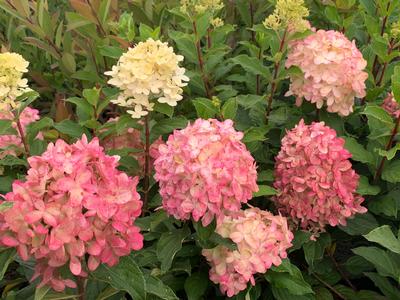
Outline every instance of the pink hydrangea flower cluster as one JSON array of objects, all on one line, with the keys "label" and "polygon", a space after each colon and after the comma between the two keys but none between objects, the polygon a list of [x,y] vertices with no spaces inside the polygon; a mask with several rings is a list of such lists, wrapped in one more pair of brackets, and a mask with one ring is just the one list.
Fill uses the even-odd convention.
[{"label": "pink hydrangea flower cluster", "polygon": [[134,222],[141,212],[142,203],[136,189],[138,178],[132,178],[117,170],[118,156],[106,156],[97,139],[88,142],[85,136],[71,146],[61,140],[49,145],[46,151],[40,156],[35,156],[28,159],[30,167],[25,182],[14,181],[13,190],[5,196],[6,201],[12,202],[14,206],[0,214],[0,246],[16,247],[20,256],[24,260],[34,257],[37,262],[34,278],[41,276],[41,285],[49,285],[57,291],[61,291],[66,287],[76,287],[75,282],[61,277],[59,268],[67,264],[72,274],[83,277],[87,275],[87,270],[94,271],[102,262],[111,266],[118,263],[119,257],[127,255],[133,250],[141,249],[143,245],[143,238]]},{"label": "pink hydrangea flower cluster", "polygon": [[353,169],[350,161],[351,153],[344,148],[344,139],[337,137],[335,131],[322,122],[305,125],[303,120],[283,138],[281,150],[276,158],[274,187],[281,191],[274,199],[283,214],[289,216],[304,229],[308,229],[316,233],[323,230],[327,224],[333,226],[346,224],[346,219],[357,213],[364,213],[368,210],[360,205],[364,199],[355,193],[359,182],[359,177]]},{"label": "pink hydrangea flower cluster", "polygon": [[[23,150],[23,144],[21,139],[19,135],[0,135],[0,159],[8,155],[18,156]],[[26,127],[31,123],[36,121],[40,119],[39,112],[38,110],[30,108],[31,107],[26,107],[20,115],[20,121],[22,129],[25,134]],[[13,120],[14,116],[12,112],[8,111],[0,110],[0,120]],[[17,129],[17,124],[15,121],[12,125],[14,129]]]},{"label": "pink hydrangea flower cluster", "polygon": [[303,75],[291,75],[291,84],[286,96],[294,95],[297,97],[296,104],[300,106],[304,98],[312,103],[316,104],[317,108],[321,108],[326,101],[327,111],[337,113],[342,116],[347,116],[353,111],[354,97],[365,97],[365,81],[368,77],[367,73],[363,71],[367,64],[354,42],[349,41],[342,33],[331,30],[327,31],[323,30],[319,30],[302,40],[296,40],[290,44],[288,58],[286,62],[286,67],[297,66],[302,70]]},{"label": "pink hydrangea flower cluster", "polygon": [[[145,151],[144,153],[145,146],[141,139],[141,134],[140,130],[130,127],[125,129],[119,134],[113,134],[108,136],[101,141],[101,144],[104,148],[107,151],[115,149],[118,150],[125,148],[130,148],[139,150],[143,150],[140,152],[134,152],[131,154],[138,162],[140,168],[138,173],[143,173],[145,165]],[[163,143],[162,138],[160,137],[150,145],[150,157],[156,156],[158,152],[158,146]],[[118,120],[118,118],[113,118],[108,121],[110,122],[114,122]],[[155,159],[151,159],[150,166],[152,167]]]},{"label": "pink hydrangea flower cluster", "polygon": [[218,223],[216,230],[222,237],[229,238],[237,244],[237,250],[231,250],[224,246],[220,245],[212,249],[204,249],[202,253],[211,265],[210,273],[210,278],[214,283],[219,284],[222,293],[226,293],[229,298],[246,288],[249,281],[255,285],[254,274],[259,273],[264,273],[273,265],[277,266],[281,264],[281,260],[287,257],[286,250],[292,246],[291,242],[293,238],[293,234],[288,228],[287,219],[281,216],[274,216],[270,212],[261,210],[258,208],[252,208],[244,210],[224,216]]},{"label": "pink hydrangea flower cluster", "polygon": [[399,118],[400,116],[400,107],[399,103],[395,100],[393,93],[389,93],[385,99],[382,105],[382,109],[383,108],[391,115],[395,118]]},{"label": "pink hydrangea flower cluster", "polygon": [[227,211],[239,211],[242,203],[246,203],[258,189],[256,182],[257,174],[254,159],[241,141],[243,133],[235,131],[232,120],[221,121],[213,119],[208,120],[198,119],[194,123],[181,130],[176,130],[168,139],[166,143],[159,146],[158,156],[154,163],[155,171],[155,178],[159,183],[164,209],[171,215],[178,219],[185,220],[192,218],[196,221],[201,220],[205,227],[215,218]]}]

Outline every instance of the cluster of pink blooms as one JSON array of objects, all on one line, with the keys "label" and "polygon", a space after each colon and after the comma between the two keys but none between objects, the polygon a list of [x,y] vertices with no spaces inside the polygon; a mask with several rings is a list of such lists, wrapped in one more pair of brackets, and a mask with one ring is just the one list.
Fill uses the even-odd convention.
[{"label": "cluster of pink blooms", "polygon": [[[21,153],[23,148],[23,144],[21,139],[19,135],[0,135],[0,159],[7,155],[11,155],[16,156]],[[20,115],[20,121],[22,128],[25,134],[26,127],[31,123],[36,121],[40,119],[39,112],[38,110],[26,107]],[[12,112],[0,110],[0,120],[13,120],[14,116]],[[12,125],[14,129],[17,129],[17,125],[15,121]]]},{"label": "cluster of pink blooms", "polygon": [[282,214],[289,216],[304,229],[309,229],[314,232],[323,231],[327,224],[333,226],[346,224],[346,219],[357,213],[364,213],[368,210],[360,205],[364,199],[359,195],[355,194],[359,181],[359,177],[353,169],[350,161],[351,153],[344,148],[344,139],[337,137],[335,131],[327,126],[322,122],[305,125],[303,119],[295,128],[289,131],[282,141],[281,151],[276,158],[274,187],[280,190],[279,196],[274,197]]},{"label": "cluster of pink blooms", "polygon": [[171,215],[178,219],[187,220],[191,217],[196,221],[201,219],[204,226],[208,225],[213,219],[226,211],[239,211],[242,203],[246,203],[258,189],[256,182],[257,174],[254,159],[241,141],[243,133],[235,131],[231,119],[221,122],[215,119],[205,120],[199,119],[182,130],[176,130],[168,139],[166,143],[159,146],[157,158],[153,164],[156,172],[155,178],[159,183],[164,209]]},{"label": "cluster of pink blooms", "polygon": [[[139,167],[139,173],[143,173],[145,164],[145,146],[141,139],[141,134],[140,130],[133,128],[125,128],[121,133],[117,134],[113,134],[107,137],[100,142],[106,151],[114,149],[119,150],[119,149],[130,148],[138,150],[138,152],[132,152],[132,156],[138,161]],[[157,150],[159,145],[163,142],[161,137],[160,137],[150,145],[150,157],[153,157],[157,155]],[[109,120],[109,122],[114,122],[118,120],[118,118],[114,118]],[[155,160],[151,160],[150,166],[152,166]]]},{"label": "cluster of pink blooms", "polygon": [[288,56],[286,63],[286,67],[297,66],[302,70],[303,75],[291,75],[291,84],[286,96],[296,95],[296,104],[301,105],[303,97],[308,101],[316,104],[317,108],[321,108],[325,102],[327,106],[327,111],[337,113],[342,116],[347,116],[353,111],[354,97],[365,97],[365,81],[368,77],[367,73],[363,71],[367,64],[354,42],[349,41],[342,33],[331,30],[327,31],[323,30],[319,30],[302,40],[298,40],[291,43]]},{"label": "cluster of pink blooms", "polygon": [[24,260],[34,257],[37,262],[34,278],[41,276],[41,285],[49,285],[58,292],[66,287],[77,287],[74,281],[62,277],[58,269],[67,264],[72,274],[78,276],[87,276],[86,270],[95,270],[101,262],[111,266],[118,263],[119,257],[127,255],[133,250],[141,249],[143,245],[143,238],[133,221],[140,215],[142,203],[136,189],[138,178],[132,178],[117,170],[118,156],[106,156],[97,139],[88,142],[85,136],[71,146],[61,140],[49,145],[46,151],[40,156],[35,156],[28,159],[30,167],[25,182],[17,181],[13,182],[13,190],[5,196],[5,200],[13,203],[13,207],[0,214],[0,246],[16,247],[20,256]]},{"label": "cluster of pink blooms", "polygon": [[385,98],[383,103],[382,106],[387,112],[395,118],[399,118],[400,116],[400,107],[399,103],[395,100],[393,93],[389,93],[386,98]]},{"label": "cluster of pink blooms", "polygon": [[259,273],[264,273],[273,265],[277,266],[281,264],[281,260],[287,257],[286,250],[292,246],[291,242],[293,238],[293,234],[288,228],[287,219],[281,216],[274,216],[270,212],[261,210],[258,208],[251,208],[223,216],[219,221],[216,230],[222,237],[229,238],[236,243],[237,250],[231,250],[224,246],[220,245],[212,249],[204,249],[202,253],[211,265],[210,278],[213,282],[219,284],[221,291],[231,297],[246,288],[249,281],[255,285],[254,274]]}]

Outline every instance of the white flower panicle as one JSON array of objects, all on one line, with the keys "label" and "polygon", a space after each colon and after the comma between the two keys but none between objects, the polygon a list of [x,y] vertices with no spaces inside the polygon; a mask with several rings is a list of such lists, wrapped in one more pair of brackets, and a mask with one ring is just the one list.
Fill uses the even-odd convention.
[{"label": "white flower panicle", "polygon": [[149,38],[146,42],[141,42],[122,55],[116,65],[112,67],[112,70],[104,73],[112,77],[108,83],[117,87],[122,91],[116,99],[112,100],[113,103],[123,107],[131,108],[127,111],[134,118],[139,118],[148,114],[153,109],[155,99],[160,103],[165,103],[171,106],[176,106],[178,101],[182,100],[183,87],[186,86],[189,79],[185,74],[185,69],[179,66],[179,62],[183,61],[184,57],[180,55],[176,55],[171,47],[166,43]]},{"label": "white flower panicle", "polygon": [[24,73],[28,72],[28,68],[29,62],[24,59],[20,54],[14,53],[6,52],[4,53],[0,53],[0,110],[6,110],[9,108],[15,108],[19,105],[16,102],[17,97],[30,90],[28,87],[28,80],[22,77]]}]

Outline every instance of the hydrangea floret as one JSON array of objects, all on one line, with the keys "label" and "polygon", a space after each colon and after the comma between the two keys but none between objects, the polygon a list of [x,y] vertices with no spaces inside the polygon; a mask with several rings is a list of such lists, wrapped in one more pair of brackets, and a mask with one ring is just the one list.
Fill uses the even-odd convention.
[{"label": "hydrangea floret", "polygon": [[181,12],[185,13],[192,16],[193,15],[202,14],[206,12],[210,12],[213,14],[217,12],[222,9],[224,5],[222,0],[181,0],[180,3],[180,8]]},{"label": "hydrangea floret", "polygon": [[226,293],[229,298],[235,295],[246,288],[248,283],[255,284],[254,274],[259,273],[264,273],[273,265],[278,266],[287,255],[286,250],[292,246],[291,242],[293,238],[293,233],[289,230],[286,218],[279,215],[276,216],[267,211],[260,210],[259,208],[251,208],[227,215],[221,217],[217,224],[216,232],[225,238],[229,238],[236,244],[237,250],[228,249],[226,246],[220,245],[212,249],[204,249],[202,253],[210,263],[211,267],[209,274],[211,280],[215,283],[220,285],[220,289],[222,293]]},{"label": "hydrangea floret", "polygon": [[265,27],[275,30],[284,29],[290,29],[291,33],[300,32],[304,32],[305,30],[310,28],[309,22],[305,18],[309,16],[309,11],[305,5],[304,0],[277,0],[275,8],[272,14],[267,17],[263,23]]},{"label": "hydrangea floret", "polygon": [[256,182],[257,175],[255,161],[242,142],[243,133],[235,131],[232,120],[219,121],[214,119],[205,120],[197,119],[194,123],[181,130],[176,130],[169,137],[167,142],[159,146],[159,153],[154,163],[155,173],[155,178],[159,183],[163,206],[167,213],[178,219],[185,220],[192,218],[196,221],[201,219],[204,226],[208,225],[212,220],[227,211],[239,211],[242,203],[246,203],[258,189]]},{"label": "hydrangea floret", "polygon": [[105,74],[112,77],[108,83],[119,88],[121,92],[116,99],[111,101],[115,104],[128,108],[128,112],[134,118],[139,118],[148,114],[148,112],[153,110],[155,102],[165,103],[171,106],[176,106],[178,101],[182,100],[183,87],[186,86],[189,79],[185,74],[185,69],[179,66],[179,62],[183,61],[183,56],[175,54],[173,48],[160,41],[149,38],[147,41],[138,43],[135,47],[131,48],[119,58],[117,65],[113,66],[111,71],[107,71]]},{"label": "hydrangea floret", "polygon": [[66,265],[74,276],[87,277],[87,270],[93,271],[102,263],[112,266],[118,263],[119,257],[127,255],[133,250],[141,249],[143,245],[143,238],[134,222],[141,212],[142,203],[136,189],[138,178],[132,178],[117,170],[118,156],[106,156],[96,137],[89,143],[85,136],[74,144],[68,145],[62,140],[57,140],[55,144],[51,143],[42,155],[28,158],[30,168],[25,181],[14,181],[11,192],[5,195],[5,200],[13,203],[12,207],[0,213],[0,246],[16,247],[21,259],[26,260],[32,257],[36,259],[35,273],[32,280],[40,276],[42,281],[38,286],[48,285],[57,291],[62,291],[66,287],[76,287],[76,283],[67,277],[61,275],[61,268]]},{"label": "hydrangea floret", "polygon": [[0,110],[5,110],[17,108],[18,104],[16,103],[17,97],[30,90],[28,87],[28,83],[27,79],[23,78],[24,73],[28,72],[28,68],[29,62],[24,59],[20,54],[14,53],[7,52],[3,53],[0,53]]},{"label": "hydrangea floret", "polygon": [[326,225],[336,226],[341,225],[346,225],[346,220],[358,213],[364,213],[368,210],[360,204],[365,200],[356,193],[359,181],[359,176],[352,168],[350,152],[344,148],[345,140],[337,137],[335,131],[321,122],[306,125],[302,119],[295,128],[289,131],[282,140],[281,150],[276,158],[274,187],[280,191],[274,198],[280,212],[289,217],[303,229],[307,229],[314,233],[323,232]]},{"label": "hydrangea floret", "polygon": [[382,104],[382,108],[384,108],[389,114],[395,118],[399,118],[400,116],[400,107],[399,103],[395,100],[393,93],[388,93],[387,97],[384,100]]},{"label": "hydrangea floret", "polygon": [[357,97],[361,98],[366,95],[365,88],[365,82],[369,75],[364,70],[367,64],[354,42],[349,41],[342,33],[331,30],[327,31],[323,30],[319,30],[304,39],[290,43],[290,47],[286,64],[287,68],[295,66],[301,69],[302,74],[294,74],[290,75],[291,83],[286,96],[292,95],[296,96],[296,105],[301,105],[303,98],[307,101],[314,102],[319,110],[326,103],[328,112],[337,113],[342,116],[346,116],[353,112],[354,98]]}]

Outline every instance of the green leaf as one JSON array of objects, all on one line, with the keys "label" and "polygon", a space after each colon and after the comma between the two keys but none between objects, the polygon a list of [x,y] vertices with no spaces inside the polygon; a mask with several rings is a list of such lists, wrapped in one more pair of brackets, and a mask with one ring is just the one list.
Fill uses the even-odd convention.
[{"label": "green leaf", "polygon": [[6,272],[9,265],[14,259],[16,256],[16,250],[13,248],[4,248],[0,249],[0,280],[2,280]]},{"label": "green leaf", "polygon": [[382,179],[389,182],[393,183],[397,183],[400,182],[400,160],[395,160],[397,161],[391,161],[386,163],[383,170],[382,175]]},{"label": "green leaf", "polygon": [[70,120],[63,120],[62,122],[54,124],[54,127],[60,132],[67,135],[75,138],[79,138],[84,134],[88,134],[87,130],[86,130],[80,125]]},{"label": "green leaf", "polygon": [[195,300],[202,299],[202,297],[206,291],[209,283],[208,274],[205,272],[198,272],[193,274],[187,278],[184,284],[184,287],[187,297],[188,300]]},{"label": "green leaf", "polygon": [[99,280],[107,282],[113,286],[114,288],[128,292],[130,296],[134,299],[146,299],[145,280],[142,272],[133,258],[129,256],[124,256],[126,257],[121,257],[119,262],[115,267],[110,267],[105,264],[101,264],[96,271],[92,273],[94,277]]},{"label": "green leaf", "polygon": [[174,107],[171,106],[165,103],[161,103],[157,102],[154,107],[154,111],[156,111],[166,115],[169,117],[172,117],[174,112]]},{"label": "green leaf", "polygon": [[265,185],[260,185],[258,186],[259,190],[258,192],[253,193],[253,197],[268,196],[275,195],[277,194],[277,190],[276,190],[272,187]]},{"label": "green leaf", "polygon": [[392,87],[392,91],[395,99],[397,102],[398,103],[400,103],[400,66],[397,66],[394,68],[394,72],[391,78]]},{"label": "green leaf", "polygon": [[398,280],[400,274],[400,270],[397,265],[394,261],[388,254],[385,250],[374,247],[357,247],[359,248],[352,249],[353,253],[357,254],[373,264],[377,270],[380,275],[385,276],[390,276],[397,280]]},{"label": "green leaf", "polygon": [[237,112],[238,106],[237,100],[234,98],[227,100],[222,107],[221,112],[224,119],[230,119],[234,120],[236,116]]},{"label": "green leaf", "polygon": [[304,279],[300,270],[294,265],[290,263],[289,259],[284,259],[279,267],[274,267],[270,270],[264,275],[267,281],[273,286],[280,289],[287,289],[291,294],[295,295],[299,295],[312,294],[314,293],[311,287]]},{"label": "green leaf", "polygon": [[198,118],[207,119],[215,117],[215,116],[218,112],[217,108],[210,99],[204,98],[197,98],[191,101],[194,105],[197,113]]},{"label": "green leaf", "polygon": [[16,130],[12,127],[13,120],[8,120],[0,119],[0,136],[2,135],[17,134]]},{"label": "green leaf", "polygon": [[269,130],[269,128],[265,126],[261,127],[251,127],[244,132],[244,136],[242,140],[245,143],[253,142],[258,141],[265,141],[266,139],[265,135],[266,135]]},{"label": "green leaf", "polygon": [[345,142],[345,148],[350,151],[352,155],[351,159],[364,163],[374,164],[374,159],[371,153],[368,151],[360,144],[353,138],[344,136]]},{"label": "green leaf", "polygon": [[390,127],[394,126],[393,125],[393,121],[391,116],[382,108],[376,105],[367,105],[363,112],[361,112],[369,117],[371,117],[377,119],[386,125]]},{"label": "green leaf", "polygon": [[86,100],[93,106],[96,107],[98,103],[100,95],[100,91],[102,90],[95,88],[91,88],[93,89],[84,89],[83,91],[83,95]]},{"label": "green leaf", "polygon": [[157,243],[157,251],[156,249],[158,259],[161,263],[161,272],[165,272],[169,270],[172,264],[172,262],[176,254],[182,247],[182,243],[185,238],[191,234],[189,228],[185,227],[185,228],[163,233]]},{"label": "green leaf", "polygon": [[150,137],[151,142],[152,142],[162,135],[171,133],[174,129],[180,129],[186,127],[188,123],[188,121],[185,117],[181,116],[177,117],[170,118],[164,119],[163,119],[159,121],[152,127],[150,135],[151,135],[151,139]]},{"label": "green leaf", "polygon": [[54,123],[52,119],[48,117],[44,117],[39,120],[33,123],[31,123],[27,126],[26,133],[26,138],[29,144],[31,144],[41,130],[52,127]]},{"label": "green leaf", "polygon": [[364,214],[357,214],[352,218],[347,220],[347,222],[346,226],[339,226],[340,229],[350,235],[363,235],[368,233],[369,232],[373,229],[379,226],[379,225],[374,216],[368,212]]},{"label": "green leaf", "polygon": [[399,152],[400,148],[400,144],[396,144],[396,145],[387,151],[382,149],[378,149],[378,153],[379,155],[384,157],[388,160],[392,160],[395,156],[398,150]]},{"label": "green leaf", "polygon": [[7,155],[1,159],[0,160],[0,166],[28,166],[27,161],[23,159],[16,157],[12,155]]},{"label": "green leaf", "polygon": [[145,276],[146,290],[147,294],[150,294],[155,296],[161,299],[168,300],[177,300],[179,299],[175,294],[173,290],[168,286],[164,284],[161,280],[156,277],[146,274]]},{"label": "green leaf", "polygon": [[368,179],[366,176],[362,176],[361,174],[360,178],[359,183],[357,190],[357,193],[361,195],[377,195],[380,191],[380,187],[378,186],[373,186],[369,184]]},{"label": "green leaf", "polygon": [[326,248],[331,244],[331,239],[329,234],[323,234],[315,241],[311,240],[304,244],[303,247],[305,258],[309,266],[314,266],[314,262],[318,260],[322,259],[325,249]]},{"label": "green leaf", "polygon": [[393,191],[368,203],[368,210],[376,214],[382,214],[390,217],[394,217],[396,218],[398,214],[398,210],[400,206],[400,201],[399,194],[398,190],[393,190]]},{"label": "green leaf", "polygon": [[393,300],[398,300],[399,294],[400,294],[400,290],[395,288],[390,282],[387,278],[383,277],[376,273],[367,272],[365,273],[364,273],[367,277],[371,279],[371,280],[382,292],[388,299]]},{"label": "green leaf", "polygon": [[140,23],[139,29],[140,37],[143,41],[148,39],[151,38],[155,40],[159,39],[160,29],[159,27],[155,28],[154,30],[150,27],[147,25],[143,23]]},{"label": "green leaf", "polygon": [[207,226],[205,227],[202,225],[200,221],[198,222],[193,222],[193,225],[196,231],[197,235],[199,239],[205,241],[209,239],[214,232],[215,232],[216,224],[215,220]]},{"label": "green leaf", "polygon": [[115,59],[119,59],[120,57],[124,52],[124,50],[118,47],[103,45],[99,47],[98,46],[99,52],[102,56],[109,57]]},{"label": "green leaf", "polygon": [[246,71],[252,74],[257,75],[261,75],[268,80],[272,79],[271,78],[271,74],[268,68],[263,65],[261,60],[257,59],[257,58],[242,54],[231,59],[232,62],[239,65]]},{"label": "green leaf", "polygon": [[70,53],[67,53],[67,52],[63,54],[61,60],[62,65],[66,70],[69,73],[75,73],[76,71],[76,64],[74,56]]},{"label": "green leaf", "polygon": [[198,64],[197,51],[195,46],[195,42],[194,35],[187,34],[182,32],[171,30],[169,30],[168,33],[170,38],[175,42],[178,49],[181,54],[185,56],[185,61],[188,61],[192,63]]},{"label": "green leaf", "polygon": [[364,236],[368,241],[377,243],[393,252],[400,254],[400,243],[399,239],[396,238],[391,229],[388,225],[383,225],[383,226],[376,228],[365,235]]}]

